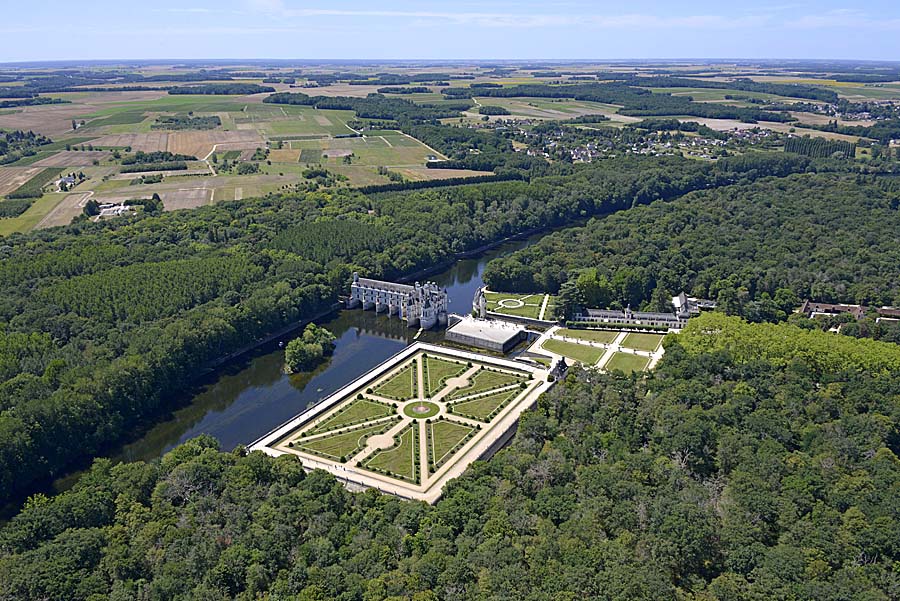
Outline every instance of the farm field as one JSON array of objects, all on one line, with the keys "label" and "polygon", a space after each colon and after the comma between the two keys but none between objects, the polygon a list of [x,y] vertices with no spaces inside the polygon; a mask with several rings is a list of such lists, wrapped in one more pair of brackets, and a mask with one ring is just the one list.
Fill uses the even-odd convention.
[{"label": "farm field", "polygon": [[42,220],[48,216],[67,195],[63,193],[44,194],[41,198],[35,200],[31,206],[23,213],[17,217],[0,219],[0,235],[5,236],[17,232],[22,233],[27,232],[39,226]]},{"label": "farm field", "polygon": [[[558,119],[566,119],[593,114],[602,115],[612,118],[617,112],[620,107],[616,105],[568,99],[529,98],[527,97],[507,98],[481,97],[476,96],[476,100],[479,104],[487,106],[499,106],[507,109],[514,116],[551,120]],[[472,110],[477,113],[477,108]]]},{"label": "farm field", "polygon": [[[504,420],[511,415],[515,419],[524,407],[547,383],[544,370],[476,354],[420,343],[416,343],[350,387],[321,402],[322,409],[312,408],[313,417],[300,416],[263,439],[260,447],[268,452],[291,453],[318,467],[331,466],[346,478],[358,477],[382,487],[390,486],[406,494],[439,495],[442,484],[450,473],[459,474],[466,464],[478,457],[484,448],[514,422]],[[450,399],[462,389],[476,397]],[[397,395],[405,400],[381,400],[388,394]],[[426,382],[423,386],[412,386],[413,376]],[[463,375],[478,371],[475,376]],[[451,378],[463,378],[460,383]]]},{"label": "farm field", "polygon": [[314,162],[338,164],[345,156],[350,156],[353,164],[393,167],[398,166],[419,166],[424,164],[430,155],[445,159],[442,155],[436,154],[418,140],[396,132],[386,132],[382,134],[351,138],[323,138],[312,140],[291,140],[287,142],[291,150],[299,150],[298,160],[303,163]]},{"label": "farm field", "polygon": [[628,374],[638,371],[642,371],[646,369],[649,363],[649,358],[644,356],[636,355],[628,353],[616,352],[603,367],[607,371],[621,371]]},{"label": "farm field", "polygon": [[695,101],[718,102],[725,102],[729,104],[738,104],[737,100],[729,99],[725,96],[731,96],[781,102],[796,102],[804,100],[802,99],[794,98],[759,92],[750,92],[733,89],[696,88],[684,87],[658,88],[648,87],[647,89],[655,93],[666,93],[676,96],[691,96]]},{"label": "farm field", "polygon": [[0,167],[0,196],[4,196],[9,193],[12,192],[36,175],[41,169],[40,167],[28,166],[26,167]]},{"label": "farm field", "polygon": [[[125,82],[111,82],[107,91],[84,89],[42,94],[66,103],[16,107],[0,110],[0,128],[30,130],[50,136],[54,143],[5,167],[55,167],[83,171],[89,176],[75,191],[93,194],[98,202],[115,202],[125,197],[148,197],[159,193],[165,210],[188,209],[225,200],[239,200],[300,187],[354,187],[482,176],[493,172],[427,168],[428,161],[448,159],[441,152],[396,130],[397,121],[358,117],[353,110],[320,109],[313,106],[264,103],[269,93],[221,95],[169,94],[164,90],[125,90]],[[479,96],[475,91],[474,106],[457,117],[440,119],[445,124],[484,127],[478,105],[505,107],[512,115],[486,117],[489,124],[511,117],[527,129],[542,121],[594,116],[610,119],[599,123],[603,128],[624,126],[643,119],[619,114],[619,105],[562,98]],[[446,67],[441,70],[452,82],[397,83],[397,87],[427,87],[429,91],[412,94],[387,94],[389,98],[446,107],[460,101],[440,93],[445,86],[466,88],[478,83],[500,85],[575,83],[581,73],[591,82],[607,82],[594,71],[576,65],[558,77],[532,77],[528,70],[492,73],[487,70]],[[178,185],[167,172],[164,181],[131,188],[115,181],[135,179],[121,173],[120,154],[165,152],[228,161],[233,168],[205,176],[203,163],[193,164]],[[860,84],[786,74],[745,76],[758,81],[822,86],[850,99],[900,99],[900,83]],[[757,107],[753,102],[794,102],[801,99],[767,93],[687,87],[645,87],[652,92],[692,97],[697,101]],[[386,84],[352,85],[346,80],[318,85],[314,72],[296,79],[296,86],[278,82],[271,84],[278,92],[304,93],[313,96],[346,96],[363,99]],[[175,76],[193,72],[188,68],[140,68],[138,72],[156,75],[171,73],[175,81],[155,80],[154,86],[217,84],[217,79],[198,78],[187,84]],[[858,137],[814,130],[792,131],[796,124],[767,122],[764,127],[783,134],[797,133],[858,143]],[[491,305],[490,310],[512,316],[541,318],[540,308],[530,299],[523,304]],[[759,124],[735,120],[674,116],[682,121],[695,121],[722,131],[753,128]],[[63,225],[80,213],[68,204],[48,219],[40,218],[41,227]],[[387,72],[361,68],[360,76],[376,79],[410,72],[407,67],[391,67]],[[724,82],[740,71],[717,65],[701,76]],[[794,111],[793,116],[804,124],[820,125],[830,117]],[[66,143],[92,145],[98,150],[79,153],[63,151]],[[10,189],[15,173],[0,171],[0,192]],[[310,165],[319,165],[328,171],[325,177],[303,176]],[[236,166],[249,161],[259,172],[237,176]],[[213,129],[192,129],[188,116],[201,119],[201,128],[214,116]],[[232,78],[234,84],[260,84],[262,76]],[[160,130],[159,117],[180,117]],[[291,76],[288,69],[273,69],[275,79]],[[111,171],[89,173],[95,162]],[[553,318],[552,298],[542,319]],[[519,151],[528,146],[518,139],[512,142]],[[576,126],[587,131],[596,125],[586,122]],[[621,68],[621,72],[640,73],[639,69]],[[23,81],[7,81],[10,86],[23,85]],[[844,124],[868,123],[840,121]]]},{"label": "farm field", "polygon": [[[426,168],[427,161],[447,157],[397,130],[379,130],[360,138],[346,123],[356,117],[354,111],[261,103],[266,94],[239,96],[170,95],[160,91],[84,92],[61,92],[47,96],[67,100],[69,104],[29,106],[0,112],[0,128],[21,128],[51,136],[55,142],[7,167],[59,167],[86,172],[88,180],[78,185],[77,192],[94,192],[97,202],[117,202],[129,198],[146,198],[159,193],[165,210],[188,209],[220,201],[256,197],[304,183],[306,165],[319,164],[332,172],[341,186],[389,185],[397,175],[409,181],[417,181],[480,176],[489,172]],[[176,173],[163,172],[164,181],[136,186],[126,185],[137,176],[120,172],[119,161],[111,156],[114,149],[117,157],[130,152],[158,153],[165,152],[205,159],[215,154],[217,161],[252,162],[259,167],[259,173],[241,176],[226,172],[206,176],[204,163],[190,166],[191,171]],[[154,129],[158,116],[218,117],[221,125],[212,129]],[[39,219],[42,227],[64,225],[81,212],[81,207],[68,204],[47,220]],[[369,86],[341,86],[315,91],[323,95],[345,93],[359,97]],[[5,193],[21,177],[20,172],[0,171],[0,189]],[[66,144],[93,145],[95,151],[63,151]],[[253,160],[256,149],[268,149],[267,160]],[[110,171],[87,173],[95,161]],[[439,94],[433,92],[429,102],[445,102]],[[19,231],[20,226],[7,226]]]}]

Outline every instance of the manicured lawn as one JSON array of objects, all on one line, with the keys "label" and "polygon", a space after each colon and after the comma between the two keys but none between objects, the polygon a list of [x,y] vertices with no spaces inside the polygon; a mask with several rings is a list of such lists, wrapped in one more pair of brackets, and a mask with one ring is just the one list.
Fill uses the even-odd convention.
[{"label": "manicured lawn", "polygon": [[460,424],[446,420],[442,420],[427,425],[427,430],[429,434],[429,442],[428,447],[431,454],[431,462],[437,465],[442,464],[445,459],[455,451],[460,442],[473,431],[473,428]]},{"label": "manicured lawn", "polygon": [[542,346],[546,350],[587,365],[594,365],[604,353],[604,349],[586,345],[551,339],[545,341]]},{"label": "manicured lawn", "polygon": [[522,390],[514,389],[496,393],[476,399],[455,403],[450,406],[453,413],[457,414],[484,422],[488,422],[490,414],[498,408],[505,405],[519,394]]},{"label": "manicured lawn", "polygon": [[481,369],[478,373],[471,378],[469,386],[459,389],[452,393],[446,398],[450,400],[456,399],[471,395],[526,381],[524,377],[502,372],[490,371],[486,369]]},{"label": "manicured lawn", "polygon": [[389,415],[394,413],[394,408],[382,403],[366,399],[357,399],[346,405],[341,411],[330,417],[312,429],[304,433],[308,436],[337,429],[349,425],[361,423]]},{"label": "manicured lawn", "polygon": [[416,449],[418,444],[418,434],[419,428],[418,423],[414,423],[411,427],[407,427],[399,436],[400,442],[393,447],[379,452],[372,456],[366,463],[366,467],[389,472],[392,476],[411,481],[417,481],[416,460]]},{"label": "manicured lawn", "polygon": [[660,334],[634,333],[629,333],[622,342],[623,347],[629,348],[637,350],[653,352],[658,348],[664,336]]},{"label": "manicured lawn", "polygon": [[562,328],[556,332],[557,335],[566,337],[582,339],[583,340],[605,344],[611,344],[619,333],[618,331],[587,330]]},{"label": "manicured lawn", "polygon": [[432,397],[443,388],[447,379],[454,377],[462,373],[468,369],[466,365],[430,356],[424,359],[425,374],[425,393],[426,397]]},{"label": "manicured lawn", "polygon": [[644,371],[649,363],[649,358],[642,356],[627,353],[615,352],[605,366],[606,371],[621,371],[627,374],[637,371]]},{"label": "manicured lawn", "polygon": [[346,460],[359,451],[364,447],[369,436],[379,433],[385,429],[386,424],[378,424],[346,432],[304,441],[294,442],[296,448],[309,450],[311,453],[324,455],[339,461],[342,456]]},{"label": "manicured lawn", "polygon": [[416,362],[414,362],[373,390],[374,394],[384,397],[399,400],[406,400],[415,398],[417,391],[417,375]]},{"label": "manicured lawn", "polygon": [[548,357],[537,355],[533,355],[529,357],[529,358],[547,367],[551,367],[551,359]]},{"label": "manicured lawn", "polygon": [[537,319],[540,313],[540,309],[544,298],[544,294],[521,294],[497,292],[485,292],[487,310],[493,312]]}]

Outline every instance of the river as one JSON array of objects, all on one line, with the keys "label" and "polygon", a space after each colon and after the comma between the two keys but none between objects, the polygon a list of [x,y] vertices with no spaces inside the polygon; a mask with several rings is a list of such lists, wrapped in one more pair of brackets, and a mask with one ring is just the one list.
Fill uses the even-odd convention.
[{"label": "river", "polygon": [[[275,343],[265,345],[217,370],[199,382],[181,399],[173,399],[173,404],[179,406],[168,417],[145,432],[137,439],[105,455],[115,461],[152,460],[191,438],[205,433],[215,437],[224,451],[253,441],[411,344],[417,331],[398,319],[359,310],[344,310],[318,322],[337,337],[334,355],[314,371],[290,375],[283,374],[284,351]],[[477,257],[456,261],[450,268],[426,278],[449,290],[449,312],[463,314],[469,313],[474,292],[483,284],[481,276],[487,261],[533,244],[546,233],[541,233],[522,240],[507,242]],[[52,488],[57,492],[71,487],[83,472],[79,471],[58,479]],[[418,340],[433,342],[443,339],[443,332],[425,332]]]}]

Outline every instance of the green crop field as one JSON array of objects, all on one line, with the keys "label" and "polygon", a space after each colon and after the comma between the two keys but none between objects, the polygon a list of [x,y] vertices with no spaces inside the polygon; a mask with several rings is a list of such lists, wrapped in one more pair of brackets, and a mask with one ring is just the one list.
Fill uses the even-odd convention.
[{"label": "green crop field", "polygon": [[615,352],[604,367],[606,371],[621,371],[627,374],[637,371],[642,371],[646,369],[649,363],[649,358],[642,356],[627,353]]},{"label": "green crop field", "polygon": [[418,384],[417,371],[417,364],[414,362],[386,381],[374,389],[374,394],[384,397],[397,400],[405,400],[414,398],[417,393]]},{"label": "green crop field", "polygon": [[796,101],[794,98],[759,92],[748,92],[739,90],[731,89],[694,88],[686,87],[673,87],[671,88],[646,88],[655,93],[667,93],[676,96],[689,96],[698,102],[705,101],[727,101],[728,104],[734,104],[734,101],[725,98],[728,96],[785,102]]},{"label": "green crop field", "polygon": [[338,412],[312,429],[307,431],[305,435],[312,435],[371,420],[390,415],[394,413],[393,407],[383,403],[366,399],[357,399],[344,407]]},{"label": "green crop field", "polygon": [[282,112],[282,106],[268,106],[264,105],[264,109],[273,109],[262,114],[262,109],[256,108],[251,112],[244,113],[243,117],[234,119],[236,123],[248,123],[265,135],[272,136],[307,135],[313,134],[323,137],[338,135],[345,135],[355,133],[346,125],[347,121],[354,119],[356,114],[352,111],[340,110],[322,110],[309,107],[298,106],[289,111]]},{"label": "green crop field", "polygon": [[54,155],[58,151],[52,150],[46,150],[42,149],[33,155],[23,157],[16,161],[4,166],[17,167],[30,166],[36,162]]},{"label": "green crop field", "polygon": [[629,333],[622,342],[621,346],[637,350],[653,352],[658,348],[662,341],[663,335],[659,334],[637,333]]},{"label": "green crop field", "polygon": [[299,157],[299,163],[317,163],[321,161],[323,157],[322,150],[313,148],[303,148]]},{"label": "green crop field", "polygon": [[370,436],[382,432],[385,428],[385,424],[376,424],[331,435],[326,435],[310,440],[295,441],[295,447],[319,455],[323,455],[338,460],[343,456],[345,460],[365,447],[366,441]]},{"label": "green crop field", "polygon": [[43,169],[43,170],[37,173],[26,182],[13,191],[6,195],[9,198],[13,198],[17,195],[27,194],[32,198],[38,198],[42,196],[42,188],[56,179],[63,170],[63,168],[52,167]]},{"label": "green crop field", "polygon": [[68,195],[64,193],[50,193],[36,199],[26,211],[17,217],[11,218],[0,219],[0,236],[6,236],[13,233],[20,232],[27,232],[32,229]]},{"label": "green crop field", "polygon": [[461,374],[468,369],[466,365],[458,362],[450,361],[430,356],[424,358],[425,392],[426,397],[432,397],[438,392],[444,388],[444,384],[446,380]]},{"label": "green crop field", "polygon": [[350,155],[351,165],[389,166],[420,166],[426,163],[429,156],[436,154],[419,141],[395,132],[388,132],[383,135],[375,135],[368,133],[365,137],[345,138],[322,138],[290,141],[290,148],[301,150],[300,163],[311,163],[343,164],[345,155]]},{"label": "green crop field", "polygon": [[603,355],[605,351],[604,349],[592,346],[552,339],[548,339],[541,346],[546,350],[587,365],[594,365]]},{"label": "green crop field", "polygon": [[99,118],[91,121],[86,127],[92,129],[98,127],[117,125],[124,125],[137,124],[142,122],[147,118],[143,110],[127,110],[115,113],[109,116]]},{"label": "green crop field", "polygon": [[521,389],[514,389],[494,393],[470,400],[462,401],[452,404],[451,406],[452,413],[478,420],[484,422],[489,422],[491,414],[498,409],[506,405],[520,393]]},{"label": "green crop field", "polygon": [[372,469],[382,471],[393,477],[397,477],[401,479],[414,482],[418,481],[417,457],[419,428],[417,423],[404,429],[399,436],[399,442],[389,449],[378,452],[366,461],[365,466]]},{"label": "green crop field", "polygon": [[556,335],[572,338],[575,338],[587,341],[605,344],[611,344],[619,334],[620,332],[616,331],[594,330],[572,329],[562,328],[556,331]]},{"label": "green crop field", "polygon": [[462,442],[475,430],[471,427],[446,420],[440,420],[427,425],[428,439],[428,448],[430,455],[430,462],[435,465],[441,465],[457,450]]},{"label": "green crop field", "polygon": [[503,372],[498,372],[482,368],[471,378],[468,386],[458,389],[448,396],[447,399],[453,400],[479,393],[488,391],[519,383],[526,381],[526,377]]}]

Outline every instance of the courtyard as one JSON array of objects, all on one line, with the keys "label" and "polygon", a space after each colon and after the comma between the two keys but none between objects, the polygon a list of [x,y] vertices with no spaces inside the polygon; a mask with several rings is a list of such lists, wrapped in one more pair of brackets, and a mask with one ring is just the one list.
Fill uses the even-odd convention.
[{"label": "courtyard", "polygon": [[664,332],[640,332],[612,329],[574,329],[558,327],[552,327],[543,333],[530,348],[531,353],[548,357],[551,364],[559,358],[565,358],[569,363],[576,362],[588,367],[594,367],[609,372],[619,371],[628,374],[652,369],[662,357],[664,350],[662,344]]}]

